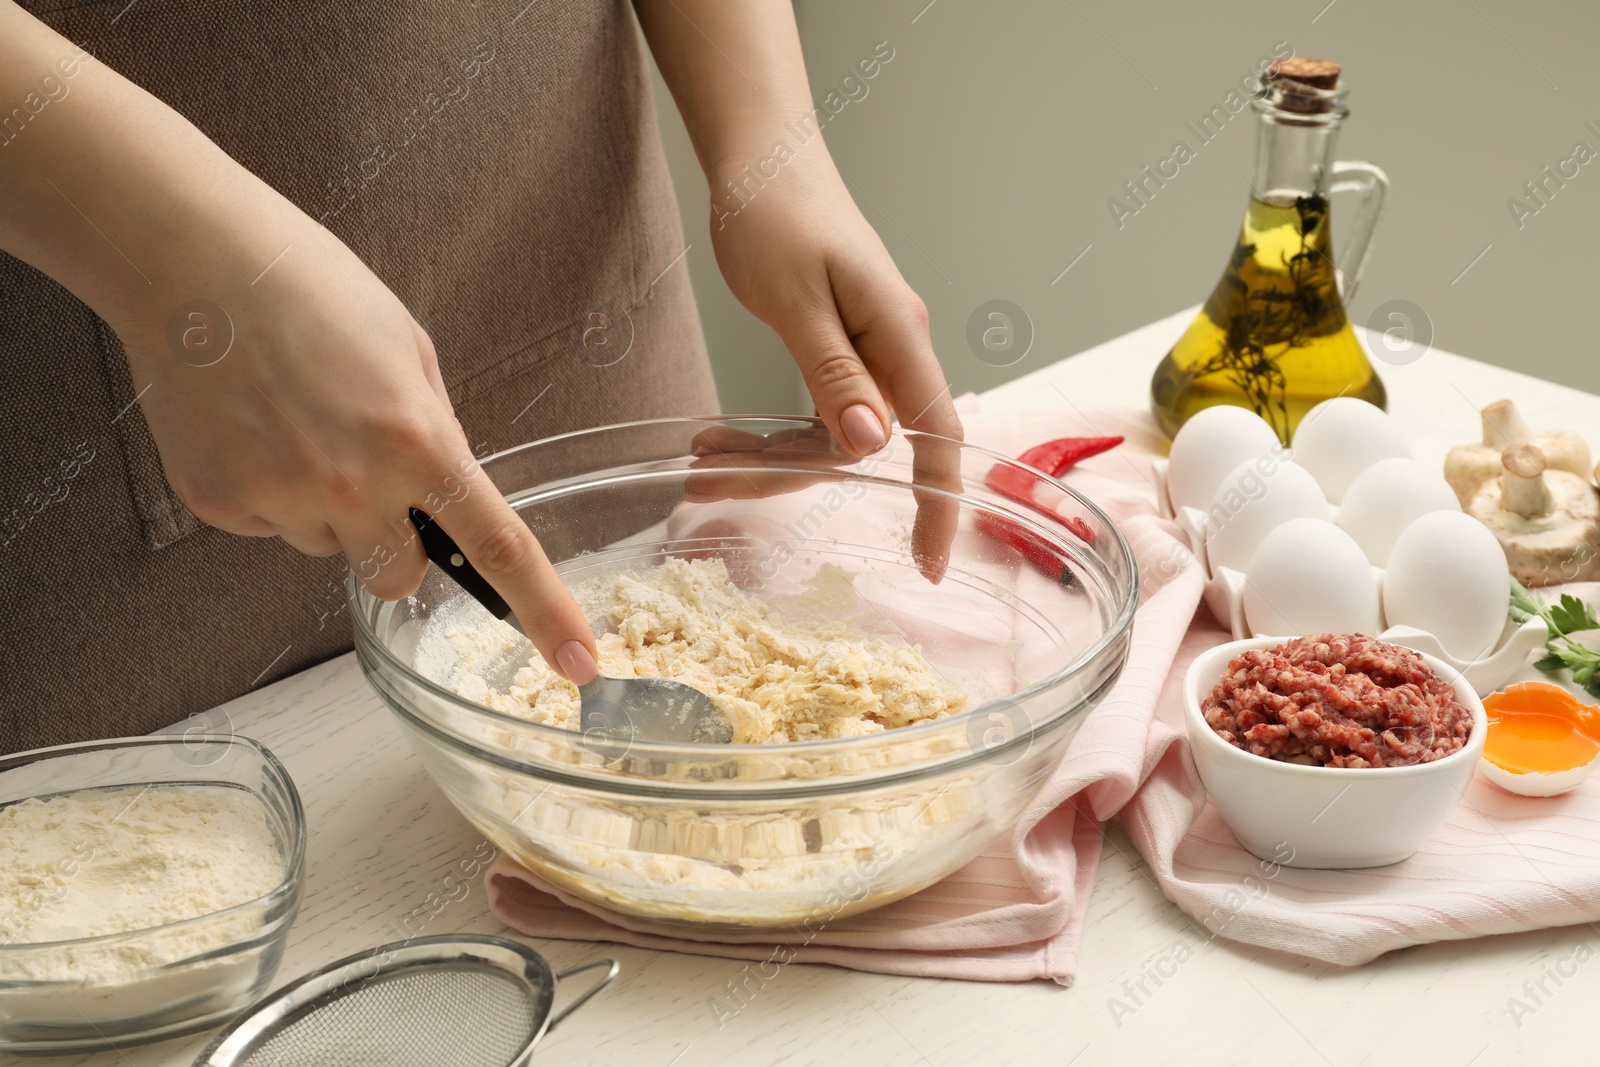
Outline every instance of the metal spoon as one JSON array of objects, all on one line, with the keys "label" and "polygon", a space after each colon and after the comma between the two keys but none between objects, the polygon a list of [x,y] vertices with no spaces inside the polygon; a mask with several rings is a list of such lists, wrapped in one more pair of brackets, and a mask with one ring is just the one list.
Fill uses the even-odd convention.
[{"label": "metal spoon", "polygon": [[[639,741],[676,743],[731,744],[734,728],[724,712],[703,692],[691,686],[668,679],[646,678],[621,679],[600,675],[580,687],[580,729],[586,738],[598,736],[624,742]],[[410,517],[419,534],[426,556],[496,617],[528,636],[508,605],[490,583],[481,576],[442,527],[421,509],[411,508]]]}]

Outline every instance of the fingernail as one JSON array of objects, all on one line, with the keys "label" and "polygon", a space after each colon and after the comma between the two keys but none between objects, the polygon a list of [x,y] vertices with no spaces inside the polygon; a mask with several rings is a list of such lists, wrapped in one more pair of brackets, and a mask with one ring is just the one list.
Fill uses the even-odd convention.
[{"label": "fingernail", "polygon": [[840,425],[848,446],[859,454],[868,454],[882,448],[886,441],[884,430],[876,414],[866,404],[856,404],[846,409],[841,416]]},{"label": "fingernail", "polygon": [[556,660],[563,674],[575,684],[584,685],[591,681],[597,676],[598,672],[594,657],[582,643],[576,640],[569,640],[556,649]]}]

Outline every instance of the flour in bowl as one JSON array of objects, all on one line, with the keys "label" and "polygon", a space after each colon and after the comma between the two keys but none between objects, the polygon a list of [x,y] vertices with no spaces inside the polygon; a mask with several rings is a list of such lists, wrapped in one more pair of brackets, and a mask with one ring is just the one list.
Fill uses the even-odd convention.
[{"label": "flour in bowl", "polygon": [[[860,609],[848,572],[829,564],[820,569],[808,593],[761,599],[736,587],[721,559],[670,559],[648,570],[615,578],[601,607],[614,632],[599,635],[599,670],[610,677],[667,677],[702,689],[729,716],[738,743],[780,743],[861,736],[955,714],[965,700],[909,641],[866,634],[855,622]],[[581,706],[577,688],[554,671],[536,651],[505,688],[493,687],[474,668],[501,653],[504,639],[470,626],[457,625],[444,631],[461,667],[453,682],[457,695],[530,721],[576,730]]]},{"label": "flour in bowl", "polygon": [[[28,799],[0,808],[0,946],[66,941],[148,929],[217,912],[262,896],[278,886],[285,878],[285,864],[261,802],[241,789],[154,784],[145,788],[87,789],[45,799]],[[218,924],[167,937],[63,948],[47,960],[35,954],[0,952],[0,980],[25,980],[111,982],[218,947],[245,933]]]}]

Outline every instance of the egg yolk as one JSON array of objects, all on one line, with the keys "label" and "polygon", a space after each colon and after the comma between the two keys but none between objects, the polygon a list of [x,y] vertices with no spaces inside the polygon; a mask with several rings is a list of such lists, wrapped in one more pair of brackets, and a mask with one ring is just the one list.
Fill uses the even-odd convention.
[{"label": "egg yolk", "polygon": [[1600,707],[1585,705],[1562,686],[1541,682],[1528,682],[1514,685],[1483,699],[1488,722],[1483,757],[1511,773],[1554,773],[1586,765],[1600,755]]}]

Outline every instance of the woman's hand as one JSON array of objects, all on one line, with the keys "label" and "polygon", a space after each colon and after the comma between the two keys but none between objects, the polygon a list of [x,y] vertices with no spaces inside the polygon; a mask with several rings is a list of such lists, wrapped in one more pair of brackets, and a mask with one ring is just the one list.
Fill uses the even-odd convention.
[{"label": "woman's hand", "polygon": [[870,454],[885,444],[891,411],[904,428],[938,436],[911,436],[918,508],[911,543],[923,574],[935,583],[943,577],[960,512],[953,494],[961,491],[958,442],[964,435],[943,372],[931,345],[926,307],[902,277],[879,237],[860,213],[819,142],[797,149],[777,175],[758,188],[743,175],[749,195],[742,202],[719,196],[710,226],[717,259],[731,290],[750,311],[778,332],[800,367],[820,415],[837,439],[858,455]]},{"label": "woman's hand", "polygon": [[718,262],[732,291],[746,307],[779,333],[798,362],[821,415],[831,431],[857,455],[872,452],[886,440],[891,411],[905,427],[959,439],[962,430],[929,337],[926,310],[852,200],[816,128],[804,143],[794,144],[796,130],[816,121],[793,9],[789,0],[634,0],[654,57],[678,105],[713,194],[712,235]]},{"label": "woman's hand", "polygon": [[[407,516],[412,505],[431,513],[508,602],[543,656],[580,684],[594,675],[594,641],[585,617],[557,577],[532,533],[479,468],[446,396],[431,341],[394,294],[338,239],[230,158],[175,112],[97,62],[75,59],[71,104],[0,154],[0,245],[66,285],[109,323],[124,343],[135,388],[171,486],[200,519],[235,534],[280,537],[305,553],[328,556],[339,551],[374,595],[394,600],[417,589],[427,562]],[[78,50],[11,3],[0,0],[0,87],[11,100],[25,73],[57,69]]]},{"label": "woman's hand", "polygon": [[[929,336],[926,310],[850,197],[820,135],[795,146],[782,145],[815,116],[792,5],[788,0],[633,0],[658,66],[676,101],[714,196],[712,236],[718,262],[731,289],[746,307],[779,333],[801,368],[819,413],[832,433],[858,456],[872,452],[886,442],[891,412],[906,429],[926,431],[911,436],[918,509],[911,545],[930,581],[942,577],[959,516],[958,502],[961,426]],[[744,189],[738,197],[728,194],[727,180]]]},{"label": "woman's hand", "polygon": [[789,151],[772,179],[751,178],[755,168],[715,167],[743,187],[738,198],[715,180],[711,232],[717,260],[729,287],[743,305],[780,335],[802,371],[820,416],[840,441],[857,454],[869,454],[885,443],[891,412],[904,427],[960,439],[963,432],[930,339],[926,307],[902,276],[877,234],[862,216],[819,140]]},{"label": "woman's hand", "polygon": [[[172,487],[202,521],[247,536],[277,536],[308,555],[343,554],[362,582],[377,596],[393,600],[416,591],[427,563],[406,513],[414,505],[433,515],[512,607],[543,656],[582,683],[594,674],[592,637],[584,616],[560,582],[537,541],[478,465],[452,410],[429,336],[378,278],[338,239],[243,171],[227,179],[242,189],[234,221],[178,237],[187,248],[182,268],[156,282],[154,298],[113,325],[122,337],[144,411]],[[186,297],[205,300],[198,309]]]},{"label": "woman's hand", "polygon": [[[479,467],[453,414],[429,337],[393,294],[336,238],[262,187],[238,232],[208,233],[202,243],[212,250],[199,269],[187,269],[189,286],[160,285],[174,310],[165,315],[135,314],[117,324],[138,387],[149,386],[141,401],[170,483],[200,519],[243,536],[277,536],[309,555],[343,555],[372,593],[391,600],[416,591],[427,563],[406,515],[413,505],[433,515],[511,605],[543,655],[569,674],[592,675],[588,625],[534,538]],[[196,310],[180,296],[204,292],[208,306]],[[283,257],[257,278],[276,245]]]}]

